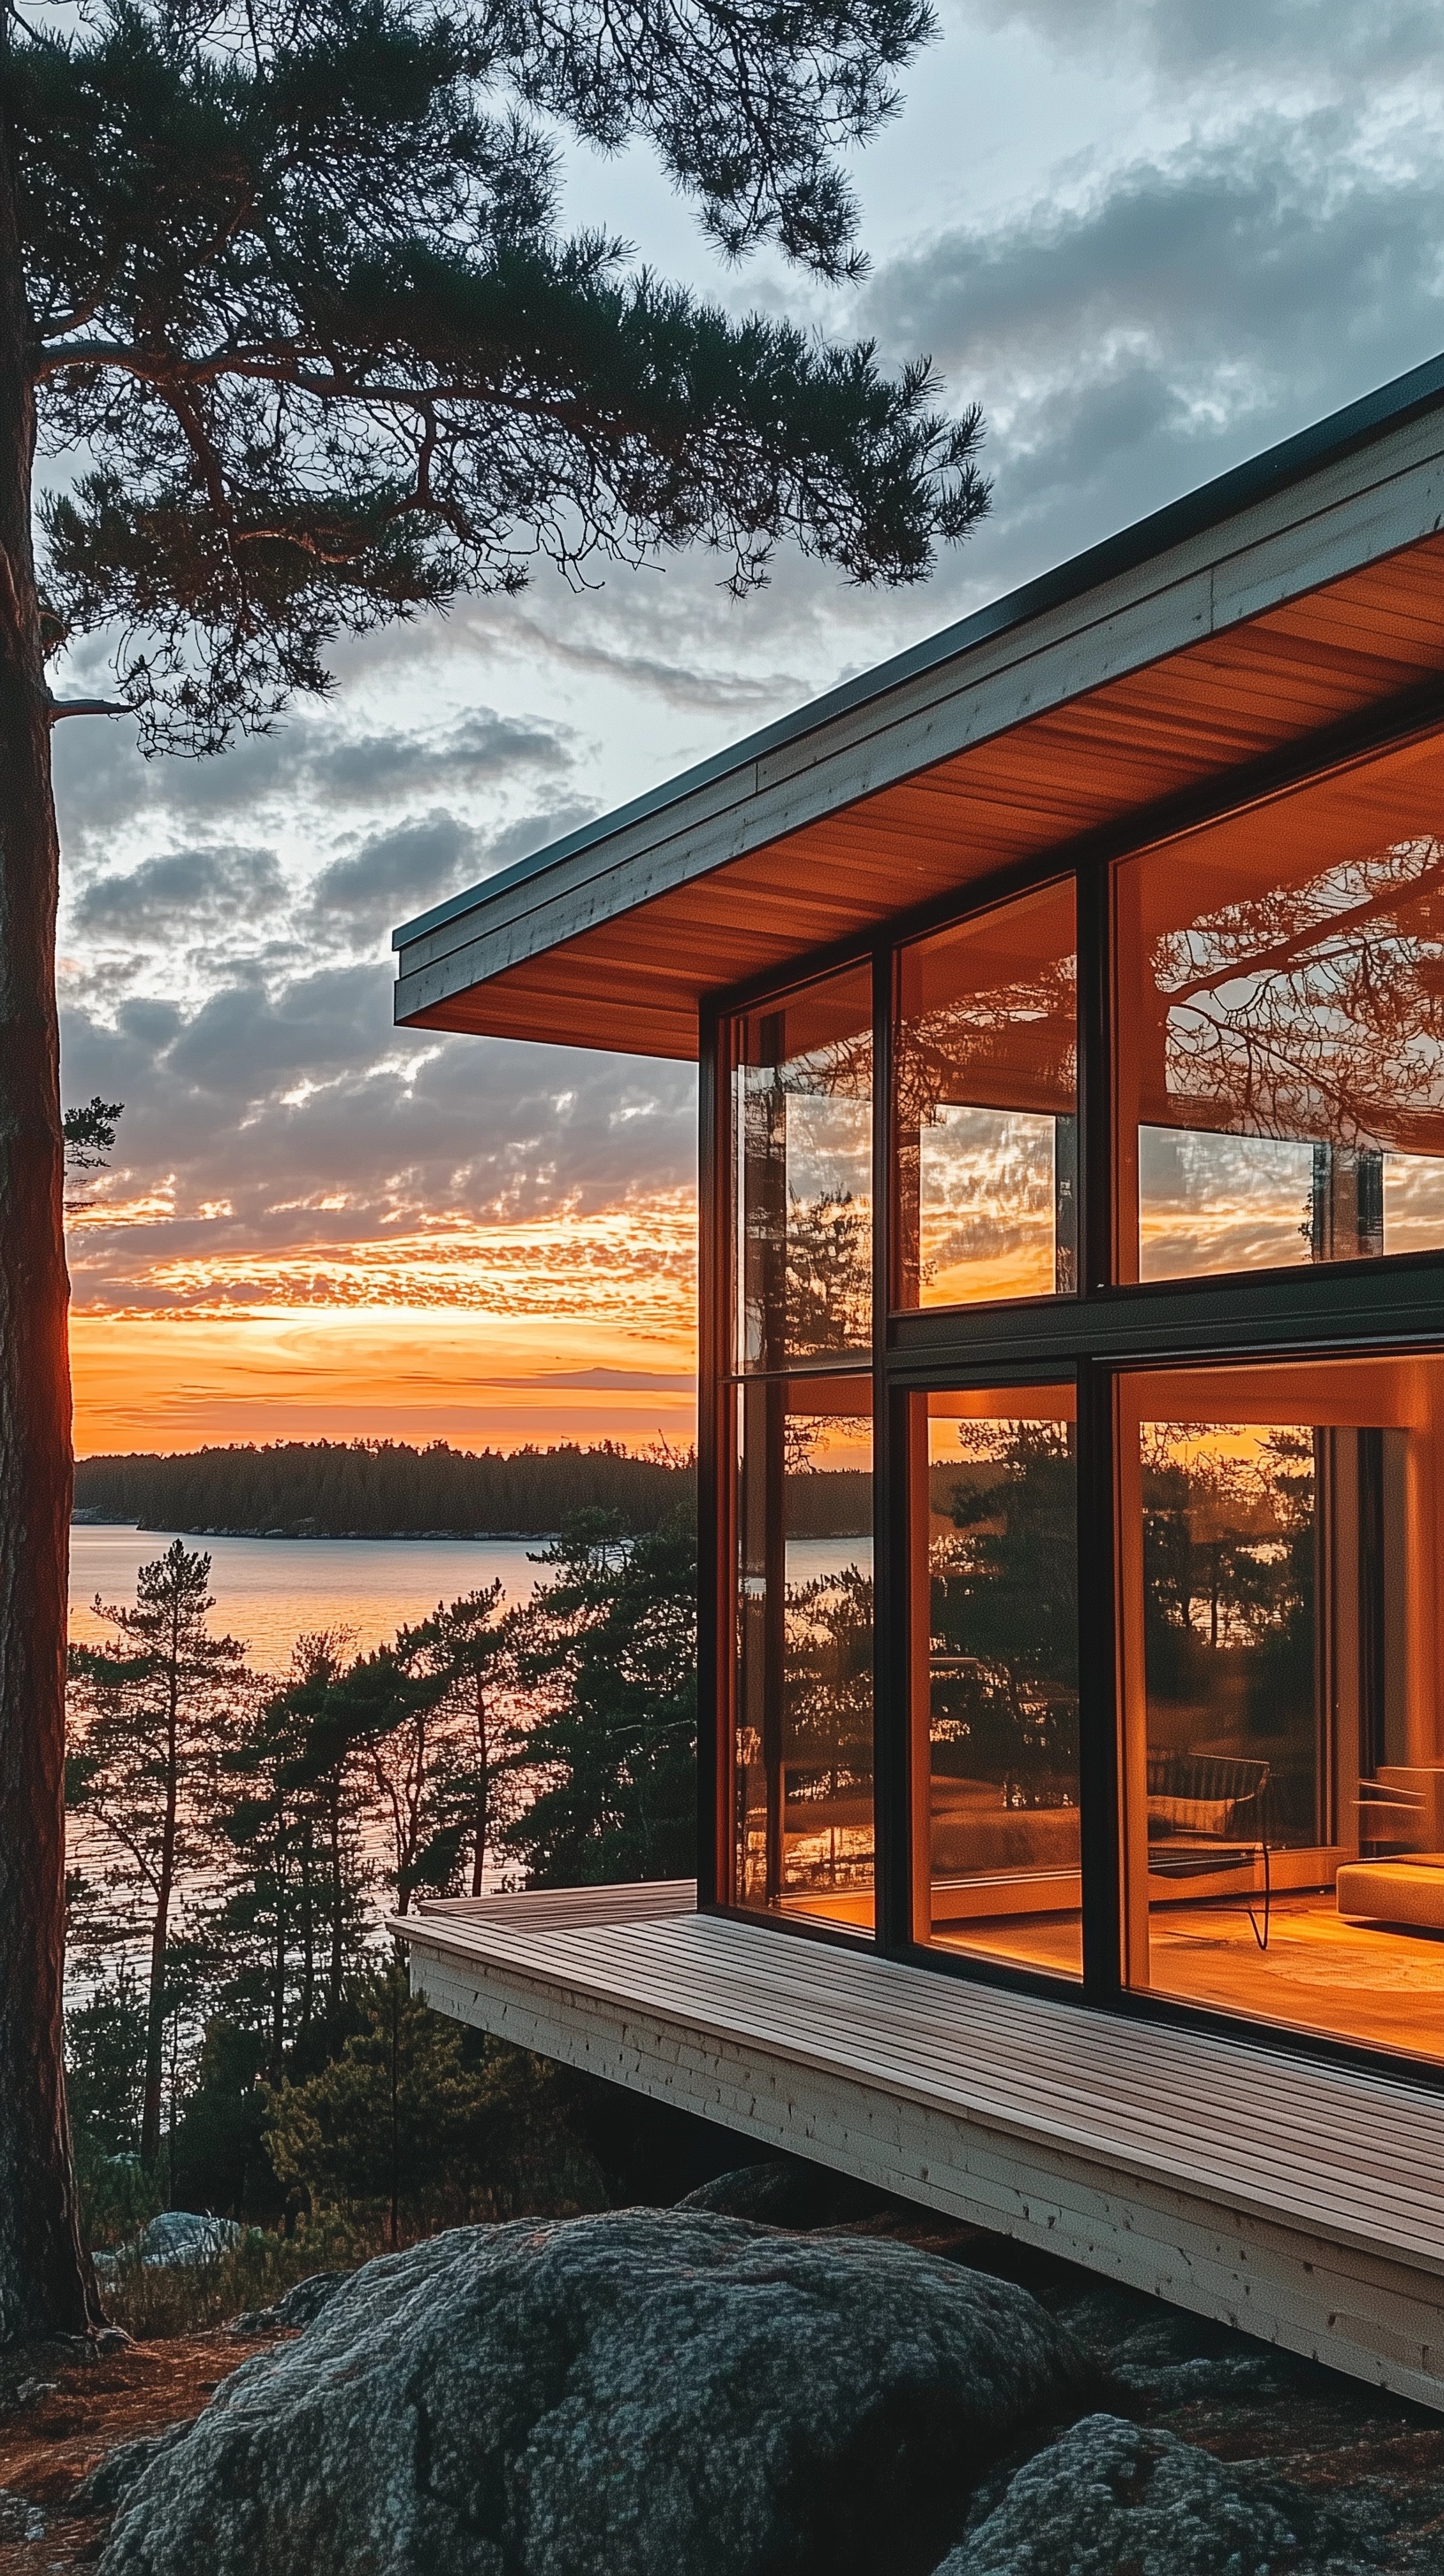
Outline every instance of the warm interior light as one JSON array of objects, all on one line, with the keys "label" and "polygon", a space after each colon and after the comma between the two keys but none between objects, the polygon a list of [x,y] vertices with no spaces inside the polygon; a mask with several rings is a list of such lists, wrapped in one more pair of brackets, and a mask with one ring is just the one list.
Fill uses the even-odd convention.
[{"label": "warm interior light", "polygon": [[1076,1549],[1076,1398],[1071,1384],[937,1392],[912,1399],[911,1678],[915,1925],[924,1941],[1077,1977],[1082,1970]]},{"label": "warm interior light", "polygon": [[1127,1964],[1131,1983],[1199,2003],[1436,2056],[1444,2055],[1444,1741],[1439,1613],[1444,1491],[1444,1360],[1423,1354],[1131,1374],[1121,1382],[1119,1427]]}]

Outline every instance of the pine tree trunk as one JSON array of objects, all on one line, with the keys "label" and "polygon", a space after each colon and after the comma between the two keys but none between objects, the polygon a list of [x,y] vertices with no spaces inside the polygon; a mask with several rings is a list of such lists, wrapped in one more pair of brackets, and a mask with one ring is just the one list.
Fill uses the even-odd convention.
[{"label": "pine tree trunk", "polygon": [[[0,1471],[0,2340],[85,2331],[100,2320],[89,2266],[81,2252],[63,2071],[64,1865],[63,1768],[71,1424],[54,952],[59,858],[51,787],[49,723],[32,555],[31,486],[35,431],[29,324],[19,250],[14,163],[0,77]],[[0,34],[0,76],[6,71],[8,44]]]},{"label": "pine tree trunk", "polygon": [[288,1918],[287,1914],[286,1839],[283,1813],[278,1811],[275,1864],[275,1932],[273,1962],[270,2065],[267,2079],[274,2088],[279,2088],[284,2073],[287,1948]]},{"label": "pine tree trunk", "polygon": [[478,1747],[477,1791],[474,1812],[474,1853],[471,1894],[477,1898],[483,1893],[485,1865],[489,1826],[489,1794],[490,1786],[487,1712],[482,1681],[479,1672],[475,1680],[475,1710]]},{"label": "pine tree trunk", "polygon": [[156,1908],[152,1927],[141,2140],[141,2160],[149,2166],[160,2150],[169,1911],[174,1888],[179,1791],[178,1698],[179,1686],[179,1640],[173,1620],[168,1677],[166,1757],[166,1800],[157,1877]]},{"label": "pine tree trunk", "polygon": [[329,1827],[331,1874],[330,1901],[330,1953],[328,1973],[328,2022],[333,2033],[339,2025],[342,2001],[344,1947],[343,1942],[343,1905],[341,1834],[341,1782],[339,1765],[329,1784]]}]

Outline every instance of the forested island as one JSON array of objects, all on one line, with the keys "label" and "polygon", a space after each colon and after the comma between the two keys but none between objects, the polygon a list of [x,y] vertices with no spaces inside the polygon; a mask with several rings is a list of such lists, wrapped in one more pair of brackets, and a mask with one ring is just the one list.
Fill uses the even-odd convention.
[{"label": "forested island", "polygon": [[694,1463],[690,1453],[634,1455],[617,1443],[469,1452],[439,1441],[420,1447],[400,1442],[355,1440],[214,1446],[183,1454],[134,1453],[91,1457],[75,1465],[75,1508],[78,1519],[135,1522],[143,1528],[193,1535],[324,1537],[535,1535],[554,1532],[582,1510],[605,1510],[629,1533],[657,1528],[693,1502]]},{"label": "forested island", "polygon": [[[635,1454],[616,1442],[468,1452],[438,1441],[421,1448],[397,1441],[357,1441],[218,1446],[183,1454],[139,1453],[95,1456],[75,1464],[75,1515],[81,1521],[134,1523],[145,1529],[192,1536],[341,1537],[550,1536],[582,1511],[604,1510],[627,1535],[658,1529],[695,1508],[695,1458],[690,1451]],[[790,1537],[826,1537],[856,1533],[870,1526],[870,1478],[865,1471],[804,1468],[788,1478],[786,1521]]]}]

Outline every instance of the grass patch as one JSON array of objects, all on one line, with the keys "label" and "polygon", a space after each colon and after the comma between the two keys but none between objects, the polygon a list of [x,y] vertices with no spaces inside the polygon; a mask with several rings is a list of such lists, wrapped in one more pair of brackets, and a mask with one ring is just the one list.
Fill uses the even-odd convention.
[{"label": "grass patch", "polygon": [[101,2293],[108,2318],[139,2340],[148,2341],[207,2332],[223,2325],[240,2312],[274,2305],[293,2284],[321,2270],[352,2270],[388,2248],[383,2221],[362,2221],[331,2212],[302,2222],[293,2235],[255,2228],[233,2247],[193,2262],[147,2265],[132,2251],[124,2251],[101,2277]]}]

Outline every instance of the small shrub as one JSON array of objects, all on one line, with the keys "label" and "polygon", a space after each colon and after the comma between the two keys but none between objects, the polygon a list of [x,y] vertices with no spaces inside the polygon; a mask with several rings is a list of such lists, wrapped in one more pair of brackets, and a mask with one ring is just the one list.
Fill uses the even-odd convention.
[{"label": "small shrub", "polygon": [[164,2174],[160,2164],[145,2167],[137,2154],[108,2154],[90,2129],[78,2127],[74,2143],[75,2166],[80,2205],[82,2240],[88,2251],[113,2248],[137,2237],[148,2221],[165,2206]]},{"label": "small shrub", "polygon": [[274,2095],[266,2132],[271,2162],[278,2179],[306,2195],[314,2209],[346,2210],[358,2218],[384,2221],[390,2244],[450,2225],[529,2214],[562,2215],[606,2205],[608,2195],[596,2161],[574,2126],[559,2071],[543,2060],[460,2027],[409,1996],[404,1970],[394,1968],[369,1980],[362,1997],[363,2026],[321,2072]]}]

